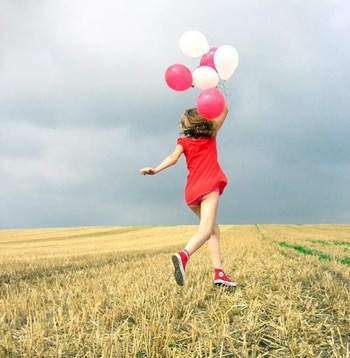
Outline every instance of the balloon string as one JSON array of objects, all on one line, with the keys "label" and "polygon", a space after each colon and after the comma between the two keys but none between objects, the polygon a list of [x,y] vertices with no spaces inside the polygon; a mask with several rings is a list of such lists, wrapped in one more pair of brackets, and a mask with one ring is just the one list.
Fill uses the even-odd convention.
[{"label": "balloon string", "polygon": [[224,82],[221,82],[220,85],[222,86],[225,98],[227,100],[228,97],[227,96],[226,85],[225,87]]},{"label": "balloon string", "polygon": [[220,80],[219,84],[220,88],[222,91],[224,95],[226,100],[230,98],[230,91],[235,92],[235,89],[231,87],[227,86],[227,85],[226,81],[224,81]]}]

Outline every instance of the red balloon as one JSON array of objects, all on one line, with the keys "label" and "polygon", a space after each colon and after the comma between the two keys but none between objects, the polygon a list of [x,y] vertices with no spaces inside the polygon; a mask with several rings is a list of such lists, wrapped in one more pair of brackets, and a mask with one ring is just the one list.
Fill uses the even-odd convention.
[{"label": "red balloon", "polygon": [[214,63],[214,57],[217,47],[212,47],[206,54],[202,55],[201,59],[200,60],[200,66],[207,66],[211,67],[217,71],[217,70]]},{"label": "red balloon", "polygon": [[223,113],[225,106],[226,102],[224,96],[219,89],[215,88],[204,89],[197,97],[196,106],[198,112],[203,118],[208,119],[213,119],[217,117]]},{"label": "red balloon", "polygon": [[170,66],[169,66],[165,72],[165,80],[168,86],[172,89],[178,91],[183,91],[188,89],[192,84],[192,74],[191,72],[185,65],[181,64],[174,64]]}]

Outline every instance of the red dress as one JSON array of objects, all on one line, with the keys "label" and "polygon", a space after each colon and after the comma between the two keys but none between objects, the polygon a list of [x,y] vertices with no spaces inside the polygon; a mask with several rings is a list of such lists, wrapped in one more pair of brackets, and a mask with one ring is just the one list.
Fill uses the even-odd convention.
[{"label": "red dress", "polygon": [[193,203],[197,198],[210,192],[217,186],[219,187],[219,194],[221,195],[228,181],[217,160],[216,133],[211,137],[200,137],[196,139],[188,137],[181,137],[177,138],[177,144],[183,145],[188,173],[184,192],[187,205]]}]

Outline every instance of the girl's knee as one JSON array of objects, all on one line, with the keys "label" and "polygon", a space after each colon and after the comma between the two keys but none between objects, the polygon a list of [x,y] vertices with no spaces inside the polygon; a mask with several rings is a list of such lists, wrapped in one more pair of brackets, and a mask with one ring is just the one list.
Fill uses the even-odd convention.
[{"label": "girl's knee", "polygon": [[212,235],[219,236],[219,227],[215,220],[215,222],[213,223],[204,223],[202,222],[200,223],[199,232],[200,233],[207,238],[210,238]]},{"label": "girl's knee", "polygon": [[211,237],[212,233],[212,229],[207,229],[203,228],[205,229],[199,229],[199,233],[207,240]]},{"label": "girl's knee", "polygon": [[212,234],[212,235],[219,236],[220,230],[219,232],[219,227],[217,223],[215,223],[213,227]]}]

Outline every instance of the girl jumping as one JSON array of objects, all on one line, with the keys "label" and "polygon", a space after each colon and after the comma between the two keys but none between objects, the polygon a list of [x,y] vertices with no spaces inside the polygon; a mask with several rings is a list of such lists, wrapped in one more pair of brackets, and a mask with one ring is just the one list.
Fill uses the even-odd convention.
[{"label": "girl jumping", "polygon": [[184,285],[185,279],[185,268],[190,256],[208,240],[208,245],[214,270],[214,285],[237,286],[225,273],[221,264],[220,243],[220,231],[216,219],[219,197],[223,192],[228,181],[218,162],[217,157],[216,136],[228,113],[226,106],[224,112],[214,120],[207,120],[200,116],[196,108],[185,110],[179,123],[182,136],[177,138],[177,144],[173,153],[167,156],[156,168],[146,167],[140,170],[140,175],[153,175],[175,164],[183,152],[185,156],[188,173],[185,188],[185,200],[190,209],[200,218],[199,230],[191,238],[182,250],[172,255],[172,260],[174,267],[174,277],[177,285]]}]

